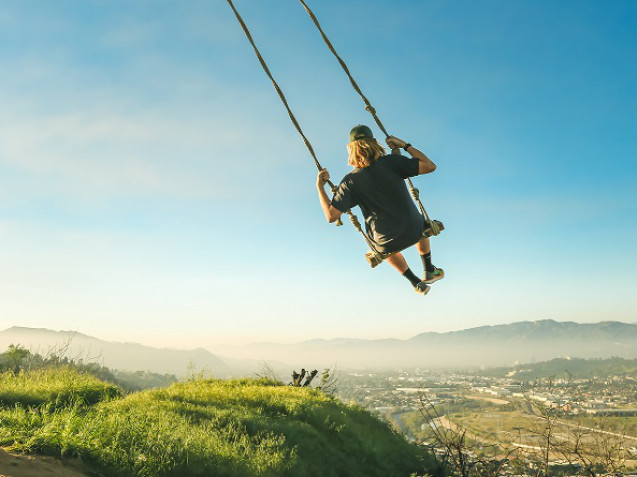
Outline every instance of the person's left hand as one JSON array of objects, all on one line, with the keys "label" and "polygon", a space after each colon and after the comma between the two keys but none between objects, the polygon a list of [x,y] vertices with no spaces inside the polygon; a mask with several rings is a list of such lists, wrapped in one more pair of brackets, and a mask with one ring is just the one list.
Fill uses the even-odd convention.
[{"label": "person's left hand", "polygon": [[390,149],[399,149],[405,146],[407,143],[401,139],[398,138],[394,136],[389,136],[386,138],[386,142]]},{"label": "person's left hand", "polygon": [[330,173],[325,168],[320,171],[319,172],[317,178],[317,185],[318,187],[322,187],[329,181],[330,177]]}]

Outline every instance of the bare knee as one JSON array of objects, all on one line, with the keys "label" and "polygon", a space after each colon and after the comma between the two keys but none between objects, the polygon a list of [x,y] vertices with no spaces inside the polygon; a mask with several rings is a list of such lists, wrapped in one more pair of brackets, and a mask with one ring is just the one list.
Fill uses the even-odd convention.
[{"label": "bare knee", "polygon": [[419,241],[416,245],[416,248],[420,255],[424,255],[431,252],[431,245],[429,237],[425,237]]},{"label": "bare knee", "polygon": [[402,274],[408,269],[407,263],[403,255],[399,252],[393,254],[386,258],[386,261],[394,268]]}]

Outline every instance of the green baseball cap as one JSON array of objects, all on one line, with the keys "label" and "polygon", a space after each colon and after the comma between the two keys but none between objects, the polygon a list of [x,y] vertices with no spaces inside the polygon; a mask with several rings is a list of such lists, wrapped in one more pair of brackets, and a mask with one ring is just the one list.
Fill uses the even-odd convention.
[{"label": "green baseball cap", "polygon": [[374,138],[373,134],[370,128],[364,125],[360,125],[360,124],[351,129],[349,137],[350,142],[360,139],[365,138]]}]

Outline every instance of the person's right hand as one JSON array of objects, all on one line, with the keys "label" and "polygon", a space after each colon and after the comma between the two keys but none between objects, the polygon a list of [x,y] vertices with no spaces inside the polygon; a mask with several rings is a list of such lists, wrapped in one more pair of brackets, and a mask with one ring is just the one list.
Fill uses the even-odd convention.
[{"label": "person's right hand", "polygon": [[319,172],[317,178],[317,186],[322,188],[329,180],[330,178],[329,172],[325,168],[320,171]]},{"label": "person's right hand", "polygon": [[398,138],[394,136],[389,136],[386,138],[386,142],[390,149],[399,149],[405,146],[407,143],[401,139]]}]

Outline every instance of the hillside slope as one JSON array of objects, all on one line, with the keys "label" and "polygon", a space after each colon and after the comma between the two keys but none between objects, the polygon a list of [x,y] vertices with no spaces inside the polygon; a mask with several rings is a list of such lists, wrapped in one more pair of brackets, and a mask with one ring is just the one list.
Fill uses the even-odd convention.
[{"label": "hillside slope", "polygon": [[[4,394],[0,402],[0,446],[9,446],[14,450],[58,456],[78,456],[93,470],[109,476],[322,476],[407,476],[413,473],[423,474],[427,465],[425,451],[409,444],[382,422],[359,407],[347,405],[319,391],[285,386],[266,380],[196,380],[174,384],[170,387],[135,393],[125,396],[107,389],[101,401],[95,402],[97,383],[67,370],[52,369],[49,375],[24,373],[17,376],[7,373],[0,375],[0,386],[13,390]],[[73,386],[74,401],[62,385],[48,395],[48,402],[35,406],[29,404],[37,401],[30,393],[41,394],[41,379]],[[85,382],[88,399],[79,383]]]},{"label": "hillside slope", "polygon": [[551,377],[561,379],[596,379],[601,382],[607,380],[611,377],[627,379],[632,382],[637,374],[637,359],[628,360],[615,357],[616,358],[601,359],[557,358],[552,360],[536,363],[525,363],[508,367],[500,367],[480,371],[482,376],[507,377],[523,381],[529,381]]},{"label": "hillside slope", "polygon": [[0,332],[0,351],[4,351],[10,344],[19,345],[44,355],[53,354],[71,358],[75,360],[82,359],[88,362],[97,362],[112,369],[128,371],[148,371],[156,373],[167,373],[185,377],[192,365],[197,369],[204,369],[218,377],[227,377],[232,374],[231,369],[221,359],[203,348],[184,350],[166,348],[162,349],[133,343],[109,342],[77,332],[65,331],[56,331],[38,328],[30,328],[14,326]]}]

